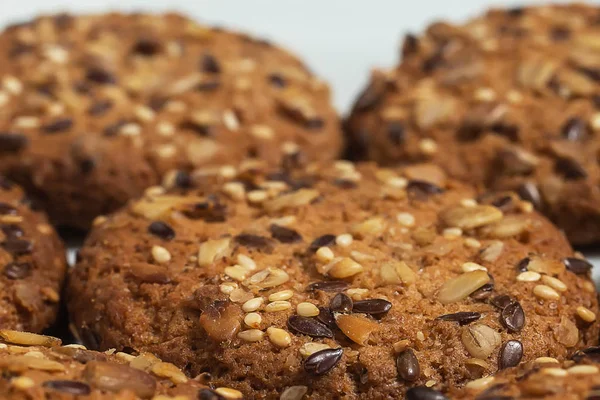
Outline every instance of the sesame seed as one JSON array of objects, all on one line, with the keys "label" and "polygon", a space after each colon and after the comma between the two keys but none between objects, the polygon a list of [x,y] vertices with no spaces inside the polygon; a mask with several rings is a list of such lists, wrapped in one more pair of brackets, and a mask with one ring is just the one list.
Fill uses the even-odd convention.
[{"label": "sesame seed", "polygon": [[234,282],[226,282],[224,283],[223,283],[219,286],[220,288],[221,293],[226,294],[231,294],[231,292],[238,287],[238,284]]},{"label": "sesame seed", "polygon": [[171,259],[171,255],[169,251],[165,248],[164,247],[155,245],[156,246],[153,246],[151,250],[152,256],[155,261],[159,263],[166,263],[170,261]]},{"label": "sesame seed", "polygon": [[23,90],[23,84],[16,78],[10,75],[6,75],[3,80],[2,83],[5,89],[9,92],[14,95],[19,95]]},{"label": "sesame seed", "polygon": [[430,388],[431,387],[435,386],[437,383],[437,381],[433,380],[428,380],[425,384],[425,386]]},{"label": "sesame seed", "polygon": [[395,188],[402,189],[406,188],[408,184],[408,180],[406,178],[400,177],[392,177],[388,179],[387,179],[385,183],[388,186]]},{"label": "sesame seed", "polygon": [[315,353],[319,351],[331,348],[329,345],[323,343],[313,342],[307,342],[300,347],[299,351],[302,356],[306,358]]},{"label": "sesame seed", "polygon": [[282,145],[282,150],[284,154],[294,154],[298,153],[300,149],[298,145],[296,143],[287,141],[289,142],[284,142]]},{"label": "sesame seed", "polygon": [[545,368],[541,370],[541,373],[552,376],[557,377],[564,377],[568,374],[566,370],[559,368]]},{"label": "sesame seed", "polygon": [[134,113],[137,119],[143,122],[149,122],[153,121],[155,117],[155,113],[148,107],[140,105],[138,105],[135,109]]},{"label": "sesame seed", "polygon": [[438,145],[437,144],[434,140],[429,138],[425,138],[420,141],[418,146],[421,152],[426,155],[432,155],[436,153],[438,149]]},{"label": "sesame seed", "polygon": [[515,90],[510,90],[507,94],[507,99],[510,103],[517,104],[522,102],[523,98],[522,94],[519,92]]},{"label": "sesame seed", "polygon": [[237,336],[241,339],[247,342],[257,342],[263,339],[265,333],[260,330],[256,329],[252,329],[248,330],[239,332]]},{"label": "sesame seed", "polygon": [[463,232],[461,228],[453,227],[451,228],[445,228],[441,234],[445,237],[444,238],[452,240],[452,239],[456,239],[462,236]]},{"label": "sesame seed", "polygon": [[258,139],[265,140],[271,140],[274,138],[275,134],[272,128],[268,126],[264,125],[255,125],[250,128],[250,134],[254,137]]},{"label": "sesame seed", "polygon": [[251,271],[256,270],[257,266],[254,260],[246,255],[242,254],[238,254],[237,257],[237,261],[239,265]]},{"label": "sesame seed", "polygon": [[558,300],[560,297],[559,293],[557,292],[552,288],[546,285],[538,285],[534,287],[533,292],[536,297],[547,300]]},{"label": "sesame seed", "polygon": [[291,337],[288,332],[282,329],[273,327],[269,327],[267,330],[267,335],[269,336],[269,340],[275,345],[282,348],[287,347],[291,344]]},{"label": "sesame seed", "polygon": [[249,293],[242,289],[238,288],[236,288],[230,293],[229,297],[232,302],[239,303],[243,303],[253,298],[253,294]]},{"label": "sesame seed", "polygon": [[353,238],[351,234],[341,234],[336,237],[335,241],[337,245],[344,247],[350,246],[353,242]]},{"label": "sesame seed", "polygon": [[313,317],[319,315],[320,311],[317,306],[311,303],[307,302],[302,302],[297,305],[297,314],[304,317]]},{"label": "sesame seed", "polygon": [[120,130],[120,134],[124,136],[137,136],[141,134],[141,128],[138,124],[132,123],[128,123],[124,125],[123,125]]},{"label": "sesame seed", "polygon": [[563,292],[567,290],[567,287],[565,283],[560,280],[556,278],[546,275],[542,275],[541,279],[543,283],[559,292]]},{"label": "sesame seed", "polygon": [[558,363],[560,362],[556,359],[551,357],[539,357],[534,360],[535,363],[545,364],[543,363]]},{"label": "sesame seed", "polygon": [[15,127],[23,129],[36,128],[40,126],[40,122],[38,118],[37,117],[29,116],[20,116],[22,117],[17,117],[13,122]]},{"label": "sesame seed", "polygon": [[316,252],[315,254],[317,259],[318,260],[322,262],[329,262],[333,260],[335,256],[333,252],[330,248],[326,247],[320,247]]},{"label": "sesame seed", "polygon": [[575,375],[575,374],[580,375],[596,374],[600,371],[598,367],[594,365],[576,365],[567,369],[567,373]]},{"label": "sesame seed", "polygon": [[34,387],[35,385],[34,381],[30,378],[25,376],[22,376],[15,378],[10,381],[11,385],[12,386],[17,389],[24,390]]},{"label": "sesame seed", "polygon": [[496,93],[493,89],[486,87],[482,87],[484,88],[478,88],[475,92],[474,96],[476,100],[483,102],[490,102],[495,100],[496,98]]},{"label": "sesame seed", "polygon": [[468,237],[470,238],[465,238],[464,241],[465,246],[472,248],[477,249],[481,247],[481,242],[478,241],[478,240]]},{"label": "sesame seed", "polygon": [[393,346],[394,352],[399,353],[400,353],[405,350],[410,346],[410,341],[406,339],[405,339],[394,343]]},{"label": "sesame seed", "polygon": [[275,301],[266,305],[265,310],[267,312],[277,312],[286,310],[291,308],[292,307],[290,302],[286,301]]},{"label": "sesame seed", "polygon": [[234,400],[241,399],[243,398],[243,394],[239,391],[231,388],[223,387],[219,387],[214,390],[217,394],[223,397],[228,400]]},{"label": "sesame seed", "polygon": [[487,271],[487,268],[479,264],[472,262],[467,262],[463,264],[462,264],[461,268],[463,272],[469,272],[477,270]]},{"label": "sesame seed", "polygon": [[402,212],[402,213],[397,214],[396,218],[399,223],[403,226],[407,227],[411,227],[415,225],[415,217],[411,214],[406,212]]},{"label": "sesame seed", "polygon": [[483,390],[489,387],[493,382],[495,378],[493,376],[489,376],[487,377],[481,378],[468,382],[465,386],[466,388],[476,390]]},{"label": "sesame seed", "polygon": [[297,218],[293,215],[288,215],[290,216],[286,216],[279,218],[275,218],[271,219],[271,224],[277,225],[285,227],[295,224],[297,222]]},{"label": "sesame seed", "polygon": [[252,328],[259,328],[261,321],[262,323],[262,318],[260,314],[253,312],[249,312],[244,318],[244,323],[248,326]]},{"label": "sesame seed", "polygon": [[248,192],[246,198],[247,196],[248,201],[252,203],[261,203],[268,199],[268,194],[266,191],[262,190],[253,190],[249,192]]},{"label": "sesame seed", "polygon": [[590,125],[594,131],[600,131],[600,113],[594,113],[590,119]]},{"label": "sesame seed", "polygon": [[156,150],[157,155],[161,158],[169,158],[174,156],[177,152],[177,148],[175,145],[169,144],[165,144],[167,145],[162,145],[157,147]]},{"label": "sesame seed", "polygon": [[233,279],[238,281],[242,281],[246,279],[248,274],[250,271],[246,268],[243,267],[239,265],[233,265],[235,266],[230,266],[225,268],[224,271],[225,275],[226,275]]},{"label": "sesame seed", "polygon": [[239,122],[235,114],[232,110],[227,110],[223,112],[223,122],[226,127],[231,131],[237,131],[239,128]]},{"label": "sesame seed", "polygon": [[349,161],[339,160],[334,163],[334,168],[335,168],[340,171],[347,172],[354,172],[355,168],[355,164]]},{"label": "sesame seed", "polygon": [[576,310],[577,314],[583,321],[588,322],[592,322],[596,320],[596,314],[592,311],[587,308],[582,306],[578,306]]},{"label": "sesame seed", "polygon": [[365,296],[368,295],[369,291],[368,289],[360,288],[353,288],[346,290],[346,294],[352,298],[354,300],[360,300],[364,299]]},{"label": "sesame seed", "polygon": [[422,331],[418,331],[416,335],[417,339],[422,342],[425,340],[425,337]]},{"label": "sesame seed", "polygon": [[542,275],[537,272],[531,271],[526,271],[519,274],[516,279],[521,282],[530,282],[539,281]]},{"label": "sesame seed", "polygon": [[223,185],[222,189],[225,194],[234,200],[240,201],[245,199],[245,188],[243,184],[239,182],[228,182]]},{"label": "sesame seed", "polygon": [[262,305],[264,301],[264,298],[260,297],[255,297],[245,302],[242,306],[242,310],[245,312],[253,312],[259,309]]},{"label": "sesame seed", "polygon": [[270,295],[269,294],[268,300],[272,302],[277,301],[281,301],[288,300],[293,297],[294,292],[293,291],[288,289],[289,290],[284,290],[276,292]]},{"label": "sesame seed", "polygon": [[462,206],[467,207],[474,207],[478,205],[477,201],[473,199],[462,199],[460,203]]},{"label": "sesame seed", "polygon": [[156,127],[157,131],[158,134],[164,137],[168,137],[173,135],[175,132],[175,127],[170,123],[163,121],[158,123]]}]

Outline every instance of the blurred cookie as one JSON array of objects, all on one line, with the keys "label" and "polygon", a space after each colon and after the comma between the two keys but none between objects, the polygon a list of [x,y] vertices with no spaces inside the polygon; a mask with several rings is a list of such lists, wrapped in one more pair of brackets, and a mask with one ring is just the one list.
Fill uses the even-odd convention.
[{"label": "blurred cookie", "polygon": [[349,150],[355,158],[365,157],[386,164],[431,161],[443,167],[451,176],[493,189],[513,189],[557,223],[574,244],[587,244],[600,240],[600,199],[598,155],[600,148],[600,59],[597,55],[600,32],[600,8],[586,5],[559,5],[492,11],[463,25],[453,25],[441,22],[431,25],[421,37],[407,35],[402,51],[403,62],[391,71],[374,71],[370,84],[357,100],[347,123],[351,145]]},{"label": "blurred cookie", "polygon": [[62,242],[43,214],[33,210],[21,189],[0,177],[0,327],[5,328],[39,332],[53,324],[57,314],[59,299],[63,281],[66,273],[66,262]]},{"label": "blurred cookie", "polygon": [[198,382],[188,379],[183,372],[173,365],[162,361],[156,357],[147,353],[136,356],[124,353],[109,351],[102,353],[89,350],[80,345],[61,346],[61,339],[24,332],[0,330],[0,395],[2,399],[55,400],[82,398],[126,400],[146,399],[165,400],[169,399],[186,400],[205,399],[209,400],[230,399],[242,399],[241,393],[229,388],[220,388],[212,390]]},{"label": "blurred cookie", "polygon": [[547,354],[562,359],[578,348],[597,343],[598,327],[591,324],[599,311],[594,286],[589,277],[590,263],[575,257],[563,234],[513,194],[476,203],[473,190],[447,179],[439,168],[424,164],[397,171],[339,161],[333,165],[312,164],[304,169],[272,170],[255,163],[246,164],[226,178],[210,171],[196,171],[185,189],[176,186],[167,192],[157,186],[113,215],[97,219],[70,279],[68,304],[74,323],[84,342],[92,347],[150,351],[195,375],[209,371],[216,384],[236,388],[250,398],[315,398],[400,398],[410,386],[430,384],[441,390],[497,370],[499,365],[516,364]]},{"label": "blurred cookie", "polygon": [[159,183],[165,173],[173,169],[187,169],[210,164],[234,164],[247,157],[263,159],[274,165],[294,159],[328,160],[338,157],[342,139],[327,85],[318,79],[294,56],[264,40],[198,24],[180,15],[107,14],[91,16],[55,15],[8,27],[0,36],[0,171],[25,186],[41,203],[55,222],[86,228],[95,216],[111,211],[142,192],[148,186]]}]

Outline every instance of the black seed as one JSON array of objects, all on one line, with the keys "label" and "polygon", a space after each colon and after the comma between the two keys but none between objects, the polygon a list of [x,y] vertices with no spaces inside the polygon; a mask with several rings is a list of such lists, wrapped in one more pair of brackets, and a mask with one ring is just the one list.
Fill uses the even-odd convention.
[{"label": "black seed", "polygon": [[584,139],[588,136],[587,128],[587,124],[582,118],[576,117],[572,117],[566,121],[561,130],[562,136],[566,139],[570,141],[580,141]]},{"label": "black seed", "polygon": [[500,351],[499,362],[499,369],[504,369],[517,366],[520,362],[522,358],[523,354],[523,346],[521,342],[517,340],[510,340],[504,343]]},{"label": "black seed", "polygon": [[351,298],[343,293],[337,293],[331,300],[329,306],[331,310],[336,312],[347,313],[353,311],[353,302]]},{"label": "black seed", "polygon": [[505,212],[511,209],[512,209],[513,204],[512,203],[512,197],[507,195],[508,196],[501,196],[493,200],[491,203],[494,206]]},{"label": "black seed", "polygon": [[350,180],[338,178],[334,180],[333,184],[343,189],[352,189],[357,187],[357,183],[353,181]]},{"label": "black seed", "polygon": [[28,276],[30,272],[31,267],[29,263],[17,263],[13,262],[6,265],[4,269],[4,275],[8,278],[13,280],[17,280],[22,279]]},{"label": "black seed", "polygon": [[392,303],[388,301],[381,299],[368,299],[370,300],[365,300],[354,302],[353,307],[353,311],[358,313],[362,313],[374,315],[381,314],[388,312],[392,307]]},{"label": "black seed", "polygon": [[2,176],[0,176],[0,188],[4,189],[5,190],[10,190],[14,186],[13,183],[6,178]]},{"label": "black seed", "polygon": [[28,138],[24,135],[19,133],[9,132],[0,132],[0,151],[5,152],[17,152],[21,150],[27,146],[29,142]]},{"label": "black seed", "polygon": [[86,396],[90,394],[91,390],[89,385],[83,382],[70,380],[55,380],[51,381],[47,381],[43,383],[43,387],[53,390],[65,393],[72,395],[79,395]]},{"label": "black seed", "polygon": [[581,350],[576,351],[571,357],[572,360],[579,362],[586,358],[594,362],[600,362],[600,346],[592,346]]},{"label": "black seed", "polygon": [[304,364],[304,368],[307,373],[314,375],[322,375],[326,373],[332,369],[340,360],[343,354],[342,347],[337,349],[326,349],[316,352],[312,354],[305,360]]},{"label": "black seed", "polygon": [[318,307],[320,312],[319,315],[316,316],[317,320],[318,320],[327,326],[332,329],[336,329],[337,327],[336,321],[333,313],[332,310],[326,307]]},{"label": "black seed", "polygon": [[332,330],[324,324],[314,319],[300,316],[296,315],[291,315],[288,320],[288,327],[293,331],[313,337],[317,338],[322,337],[332,338],[333,334]]},{"label": "black seed", "polygon": [[490,303],[501,310],[502,310],[515,301],[509,296],[507,295],[500,295],[493,297],[490,301]]},{"label": "black seed", "polygon": [[528,182],[523,184],[518,188],[517,192],[521,199],[528,201],[537,209],[540,209],[542,204],[541,197],[540,193],[536,185],[530,182]]},{"label": "black seed", "polygon": [[149,99],[148,103],[148,107],[149,107],[154,111],[160,111],[165,105],[168,101],[168,99],[164,97],[156,97],[156,96]]},{"label": "black seed", "polygon": [[210,136],[212,133],[213,126],[201,124],[194,121],[188,120],[183,120],[179,125],[179,129],[184,130],[188,130],[192,131],[201,136]]},{"label": "black seed", "polygon": [[406,138],[405,137],[405,128],[403,123],[399,121],[394,121],[389,123],[387,128],[388,130],[388,137],[391,142],[396,145],[400,145],[404,143]]},{"label": "black seed", "polygon": [[304,125],[307,129],[314,130],[320,129],[324,127],[325,123],[323,119],[321,118],[316,117],[314,118],[310,118],[305,121]]},{"label": "black seed", "polygon": [[554,167],[556,172],[562,175],[565,179],[569,180],[573,180],[582,179],[587,177],[587,173],[581,164],[575,160],[570,158],[560,157],[555,161],[555,165]]},{"label": "black seed", "polygon": [[174,182],[176,187],[185,189],[190,188],[193,186],[192,181],[190,174],[184,171],[177,171]]},{"label": "black seed", "polygon": [[221,81],[219,80],[210,80],[199,83],[195,88],[195,89],[199,91],[206,92],[217,90],[221,85]]},{"label": "black seed", "polygon": [[336,236],[331,234],[327,234],[319,237],[312,242],[309,247],[309,251],[314,252],[320,248],[321,247],[332,245],[335,242]]},{"label": "black seed", "polygon": [[169,225],[164,222],[160,221],[155,221],[150,224],[148,228],[148,232],[165,240],[172,240],[175,236],[175,231]]},{"label": "black seed", "polygon": [[117,135],[122,127],[128,123],[124,120],[120,120],[116,122],[106,126],[103,131],[103,135],[108,137],[112,137]]},{"label": "black seed", "polygon": [[405,35],[404,40],[402,45],[402,49],[401,53],[403,58],[406,57],[411,54],[415,53],[418,49],[419,43],[419,39],[414,35],[409,33]]},{"label": "black seed", "polygon": [[84,174],[88,174],[94,170],[96,164],[94,160],[90,158],[85,158],[79,162],[79,166],[82,173]]},{"label": "black seed", "polygon": [[[82,95],[88,95],[91,91],[91,85],[86,82],[78,81],[80,82],[76,82],[71,86],[73,86],[73,90]],[[48,95],[51,96],[52,94],[48,88]]]},{"label": "black seed", "polygon": [[480,300],[481,301],[486,299],[489,298],[494,290],[494,284],[493,277],[490,276],[492,280],[492,281],[486,284],[471,294],[470,297],[476,300]]},{"label": "black seed", "polygon": [[585,274],[589,272],[593,267],[593,265],[587,261],[582,259],[576,258],[570,257],[572,258],[567,258],[563,259],[563,263],[565,264],[566,268],[576,274]]},{"label": "black seed", "polygon": [[202,56],[200,63],[200,67],[203,72],[212,73],[220,73],[221,69],[220,65],[218,61],[213,55],[207,53]]},{"label": "black seed", "polygon": [[513,142],[517,142],[519,139],[519,126],[503,123],[496,123],[490,126],[490,130],[494,133],[498,135],[503,136],[507,138]]},{"label": "black seed", "polygon": [[384,86],[375,82],[371,82],[371,84],[360,94],[353,107],[353,111],[360,112],[367,111],[372,109],[376,107],[381,101],[383,97],[384,91]]},{"label": "black seed", "polygon": [[23,255],[31,253],[33,247],[33,243],[28,240],[12,238],[8,237],[2,244],[2,247],[8,252],[14,255]]},{"label": "black seed", "polygon": [[73,120],[69,118],[62,118],[42,127],[42,130],[46,133],[58,133],[66,131],[70,129],[72,129],[71,128],[73,124]]},{"label": "black seed", "polygon": [[407,191],[412,194],[418,196],[428,197],[430,195],[438,194],[444,192],[444,190],[438,186],[432,183],[426,181],[418,180],[410,180],[407,186]]},{"label": "black seed", "polygon": [[511,332],[516,332],[520,331],[523,327],[525,322],[525,314],[519,302],[515,301],[503,308],[501,312],[500,320],[503,326]]},{"label": "black seed", "polygon": [[285,79],[282,75],[276,73],[272,73],[274,74],[269,75],[268,79],[272,85],[280,88],[284,88],[287,84],[286,80]]},{"label": "black seed", "polygon": [[209,389],[202,389],[198,392],[197,399],[198,400],[223,400],[224,398],[216,393]]},{"label": "black seed", "polygon": [[71,15],[67,13],[61,13],[53,17],[53,21],[55,25],[59,30],[63,30],[68,28],[72,26],[72,24],[74,21],[74,17]]},{"label": "black seed", "polygon": [[101,100],[94,102],[87,110],[88,114],[95,116],[99,116],[105,114],[107,111],[111,109],[113,105],[112,101],[108,100]]},{"label": "black seed", "polygon": [[273,241],[269,238],[262,236],[251,234],[240,234],[233,239],[239,244],[246,247],[253,248],[260,250],[264,250],[268,252],[273,251]]},{"label": "black seed", "polygon": [[515,7],[507,10],[507,15],[511,16],[512,17],[520,17],[524,15],[525,13],[525,9],[522,7]]},{"label": "black seed", "polygon": [[34,51],[35,47],[31,45],[20,43],[16,43],[14,44],[13,44],[8,53],[9,54],[9,58],[15,58],[21,56],[25,54],[28,54]]},{"label": "black seed", "polygon": [[578,70],[585,75],[593,80],[597,82],[600,81],[600,69],[596,68],[588,67],[579,67]]},{"label": "black seed", "polygon": [[444,59],[444,50],[445,46],[442,45],[428,58],[423,61],[422,68],[423,72],[427,73],[431,73],[444,64],[445,60]]},{"label": "black seed", "polygon": [[8,224],[10,225],[1,225],[0,228],[5,235],[5,236],[14,238],[18,238],[23,236],[24,232],[22,228],[20,226],[12,224]]},{"label": "black seed", "polygon": [[272,237],[282,243],[294,243],[302,241],[302,236],[297,232],[295,230],[274,224],[270,225],[270,230]]},{"label": "black seed", "polygon": [[447,314],[440,316],[436,318],[437,320],[457,322],[462,326],[468,324],[477,320],[481,318],[481,314],[478,312],[456,312],[458,313]]},{"label": "black seed", "polygon": [[158,41],[150,39],[144,38],[146,39],[141,39],[137,41],[137,42],[133,47],[132,52],[144,56],[153,56],[157,54],[161,51],[161,45]]},{"label": "black seed", "polygon": [[420,375],[420,367],[419,362],[417,358],[412,349],[406,349],[397,356],[396,363],[398,373],[401,379],[411,382],[417,380]]},{"label": "black seed", "polygon": [[593,386],[588,393],[585,399],[586,400],[600,400],[600,385],[596,385],[598,386]]},{"label": "black seed", "polygon": [[111,73],[105,70],[98,67],[93,67],[87,70],[86,77],[87,79],[95,83],[106,85],[116,84],[117,80],[115,76]]},{"label": "black seed", "polygon": [[215,195],[209,195],[206,202],[198,203],[188,206],[188,209],[183,210],[182,213],[187,217],[191,219],[201,219],[207,222],[222,222],[226,221],[227,215],[227,205],[221,202],[220,198]]},{"label": "black seed", "polygon": [[525,272],[528,270],[527,268],[530,262],[531,261],[529,257],[523,258],[525,259],[520,260],[516,267],[517,271],[520,272]]},{"label": "black seed", "polygon": [[17,215],[18,211],[15,207],[7,203],[1,202],[0,203],[0,214],[3,215]]},{"label": "black seed", "polygon": [[568,40],[571,36],[571,32],[569,28],[560,26],[559,26],[552,28],[550,32],[550,38],[555,41],[561,41]]},{"label": "black seed", "polygon": [[448,398],[440,392],[436,390],[423,386],[414,387],[409,389],[406,393],[406,400],[448,400]]},{"label": "black seed", "polygon": [[344,281],[322,281],[320,282],[316,282],[309,285],[306,290],[311,291],[319,290],[327,292],[340,292],[349,287],[349,283]]}]

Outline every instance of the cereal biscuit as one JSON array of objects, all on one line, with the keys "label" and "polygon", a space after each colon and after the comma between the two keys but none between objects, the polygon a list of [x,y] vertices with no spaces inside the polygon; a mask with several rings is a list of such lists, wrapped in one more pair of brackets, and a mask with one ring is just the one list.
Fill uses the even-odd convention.
[{"label": "cereal biscuit", "polygon": [[497,371],[499,363],[519,364],[547,354],[562,360],[578,348],[596,343],[598,337],[596,292],[589,276],[590,264],[574,255],[564,235],[514,194],[474,201],[474,190],[447,179],[436,166],[420,165],[396,171],[341,161],[331,165],[312,164],[304,169],[272,170],[255,163],[245,164],[227,177],[200,170],[184,181],[201,188],[149,188],[144,196],[113,215],[97,220],[70,279],[68,304],[75,326],[84,342],[92,347],[149,351],[179,366],[192,376],[209,371],[215,383],[238,389],[249,398],[335,398],[364,399],[401,398],[408,387],[429,384],[440,390]]},{"label": "cereal biscuit", "polygon": [[60,293],[66,272],[66,262],[62,242],[43,214],[32,209],[30,203],[21,189],[3,178],[0,178],[0,328],[6,328],[39,332],[51,325],[57,316]]},{"label": "cereal biscuit", "polygon": [[600,149],[600,59],[597,55],[600,38],[600,8],[586,5],[560,5],[492,11],[463,25],[453,25],[442,22],[431,25],[422,36],[407,36],[402,49],[403,63],[389,71],[375,71],[369,85],[356,102],[347,123],[353,157],[365,157],[387,165],[399,162],[408,163],[429,161],[438,164],[456,178],[493,189],[516,191],[557,224],[574,244],[588,244],[600,240],[600,201],[598,153]]},{"label": "cereal biscuit", "polygon": [[188,169],[213,163],[234,164],[247,157],[264,159],[275,165],[289,159],[329,160],[339,156],[342,138],[327,85],[315,77],[296,57],[264,40],[198,24],[180,15],[108,14],[88,16],[59,15],[42,17],[30,22],[9,27],[0,36],[0,171],[20,183],[36,196],[55,222],[86,228],[95,216],[112,211],[132,197],[139,196],[146,187],[157,184],[169,170]]},{"label": "cereal biscuit", "polygon": [[[61,341],[57,338],[24,332],[0,330],[0,398],[7,400],[56,400],[80,398],[92,398],[96,400],[133,400],[142,399],[165,400],[205,400],[242,399],[241,394],[229,388],[219,388],[212,390],[196,381],[188,379],[182,371],[173,365],[162,361],[153,355],[146,353],[136,356],[111,350],[103,353],[89,350],[80,345],[71,345],[61,346]],[[220,397],[219,392],[229,396]]]}]

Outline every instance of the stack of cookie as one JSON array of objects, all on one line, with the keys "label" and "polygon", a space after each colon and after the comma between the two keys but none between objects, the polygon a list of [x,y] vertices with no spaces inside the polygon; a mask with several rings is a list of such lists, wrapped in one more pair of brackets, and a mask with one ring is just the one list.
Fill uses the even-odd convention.
[{"label": "stack of cookie", "polygon": [[[345,141],[326,86],[295,57],[264,40],[201,25],[177,15],[54,16],[7,28],[0,36],[0,172],[23,187],[0,181],[1,278],[0,343],[0,394],[7,399],[66,399],[84,395],[97,399],[406,399],[410,400],[548,398],[597,398],[600,394],[598,299],[589,263],[569,245],[596,243],[600,236],[597,133],[600,129],[600,9],[586,5],[493,11],[462,26],[434,23],[422,37],[406,36],[402,63],[390,72],[377,71],[346,121],[346,156],[362,162],[340,161]],[[73,269],[67,273],[63,248],[51,224],[91,228]],[[60,305],[65,303],[78,344],[62,346],[60,339],[39,334],[55,322]]]}]

